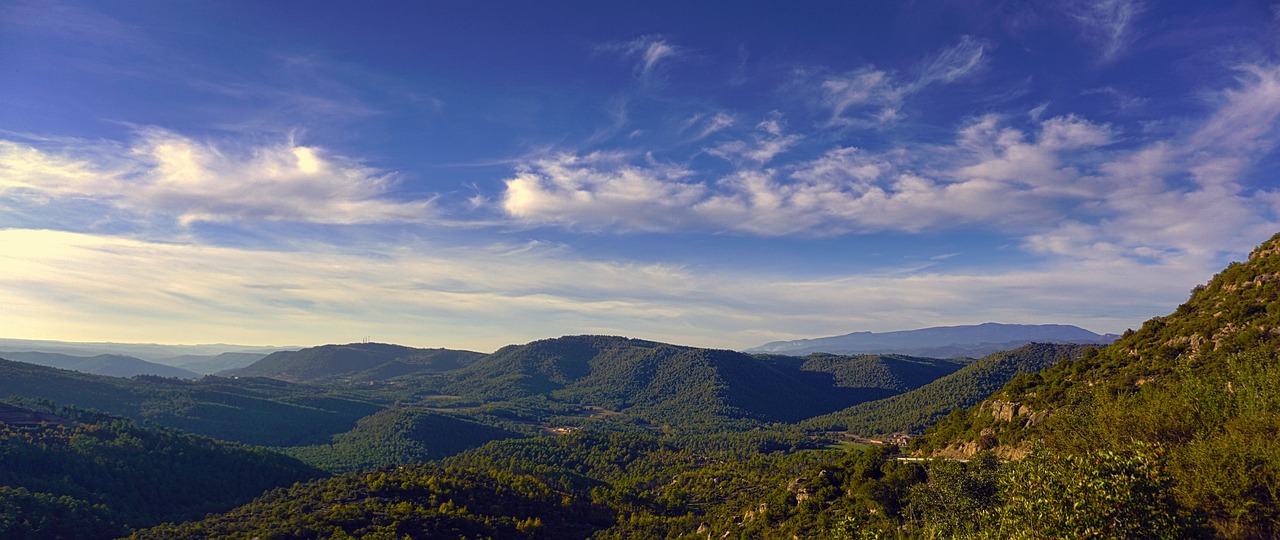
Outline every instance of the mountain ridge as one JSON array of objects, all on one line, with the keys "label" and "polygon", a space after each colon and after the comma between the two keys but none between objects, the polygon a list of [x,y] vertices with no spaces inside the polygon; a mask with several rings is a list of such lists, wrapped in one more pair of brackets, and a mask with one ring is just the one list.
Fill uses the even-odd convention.
[{"label": "mountain ridge", "polygon": [[1051,324],[1011,324],[988,322],[974,325],[943,326],[888,332],[857,332],[836,336],[772,342],[743,351],[749,353],[761,353],[799,355],[821,352],[835,354],[887,354],[892,353],[939,358],[978,357],[1000,351],[1013,349],[1029,343],[1067,343],[1108,344],[1120,336],[1112,334],[1099,334],[1073,325]]},{"label": "mountain ridge", "polygon": [[31,351],[23,352],[0,351],[0,357],[40,365],[98,375],[127,378],[139,375],[193,379],[199,378],[201,374],[190,370],[144,360],[127,355],[101,354],[89,357]]}]

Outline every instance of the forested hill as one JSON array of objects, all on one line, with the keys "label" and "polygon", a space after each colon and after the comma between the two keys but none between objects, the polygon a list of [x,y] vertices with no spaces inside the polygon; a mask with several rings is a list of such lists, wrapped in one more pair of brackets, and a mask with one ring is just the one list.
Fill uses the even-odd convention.
[{"label": "forested hill", "polygon": [[359,418],[383,409],[382,405],[352,395],[323,388],[260,378],[235,380],[227,378],[207,377],[194,381],[142,376],[127,379],[94,375],[0,359],[0,398],[13,397],[50,400],[59,404],[95,409],[141,421],[152,421],[162,425],[228,441],[274,446],[323,443],[335,434],[350,430]]},{"label": "forested hill", "polygon": [[486,355],[477,352],[446,349],[424,349],[377,343],[353,343],[342,345],[327,345],[294,351],[281,351],[273,353],[246,367],[229,371],[227,375],[267,377],[297,382],[309,382],[341,379],[358,381],[383,380],[397,376],[422,373],[434,373],[461,368]]},{"label": "forested hill", "polygon": [[754,356],[727,350],[702,349],[610,336],[571,336],[506,347],[456,372],[442,392],[499,401],[545,395],[557,400],[596,405],[658,424],[711,429],[728,420],[794,421],[914,388],[958,369],[958,364],[942,360],[900,357],[819,357],[804,359],[774,356]]},{"label": "forested hill", "polygon": [[1204,285],[1196,287],[1188,300],[1169,315],[1148,320],[1139,330],[1128,332],[1112,345],[1038,373],[1018,377],[980,405],[937,424],[917,445],[919,452],[951,454],[990,449],[1015,457],[1042,444],[1048,452],[1066,456],[1094,455],[1105,451],[1127,456],[1156,450],[1173,481],[1170,490],[1179,506],[1208,520],[1217,535],[1232,538],[1273,538],[1280,534],[1280,393],[1280,238],[1279,234],[1257,248],[1244,263],[1233,263]]},{"label": "forested hill", "polygon": [[0,538],[111,538],[128,534],[128,529],[201,517],[210,512],[223,511],[246,502],[270,489],[320,477],[326,474],[287,456],[263,450],[162,430],[142,428],[122,418],[68,408],[33,410],[0,404],[0,472]]},{"label": "forested hill", "polygon": [[1080,358],[1088,351],[1100,347],[1095,345],[1032,343],[1010,351],[997,352],[968,364],[958,371],[910,391],[882,399],[860,404],[837,412],[807,420],[801,426],[811,430],[846,430],[865,437],[889,433],[917,433],[934,424],[953,411],[963,410],[978,403],[1019,375],[1034,373],[1065,360]]}]

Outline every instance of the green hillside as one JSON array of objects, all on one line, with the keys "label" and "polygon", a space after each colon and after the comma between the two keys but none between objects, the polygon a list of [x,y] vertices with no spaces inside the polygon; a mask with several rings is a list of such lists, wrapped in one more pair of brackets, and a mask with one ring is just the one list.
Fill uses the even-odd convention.
[{"label": "green hillside", "polygon": [[275,352],[246,367],[230,371],[229,375],[273,378],[296,382],[309,382],[342,379],[362,381],[378,380],[414,373],[434,373],[461,368],[485,355],[476,352],[445,349],[424,349],[377,343],[353,343],[344,345],[327,345],[294,351]]},{"label": "green hillside", "polygon": [[480,446],[492,440],[520,437],[525,435],[494,427],[463,417],[423,410],[397,408],[381,411],[361,419],[351,431],[333,436],[332,443],[283,449],[285,453],[332,472],[345,472],[398,464],[419,463],[452,455],[468,449]]},{"label": "green hillside", "polygon": [[0,500],[0,538],[110,538],[126,534],[128,529],[196,518],[215,511],[224,511],[246,502],[269,489],[323,476],[323,472],[285,456],[260,449],[162,430],[145,429],[121,418],[71,409],[49,409],[42,413],[0,404]]},{"label": "green hillside", "polygon": [[266,379],[238,379],[207,377],[194,381],[141,376],[128,379],[93,375],[0,359],[0,398],[13,397],[49,400],[59,404],[99,410],[141,421],[152,421],[161,425],[223,440],[266,446],[285,446],[326,442],[332,435],[350,430],[358,419],[381,409],[381,404],[323,388]]},{"label": "green hillside", "polygon": [[864,437],[890,433],[918,433],[933,425],[951,412],[976,405],[1019,375],[1034,373],[1068,359],[1078,358],[1098,346],[1067,344],[1029,344],[1014,350],[996,353],[970,363],[957,371],[910,391],[879,400],[859,404],[840,411],[807,420],[800,425],[811,430],[846,430]]},{"label": "green hillside", "polygon": [[948,361],[891,356],[842,356],[820,355],[804,359],[782,356],[748,355],[732,351],[695,348],[618,337],[596,336],[571,336],[506,347],[453,373],[421,384],[438,384],[440,393],[464,396],[475,401],[502,401],[545,395],[556,401],[603,407],[652,424],[703,430],[745,425],[740,422],[792,422],[889,395],[955,371],[960,365]]},{"label": "green hillside", "polygon": [[835,385],[842,388],[875,389],[897,392],[906,392],[920,387],[959,370],[965,366],[965,362],[949,359],[926,358],[892,354],[876,354],[838,355],[822,353],[815,353],[803,357],[802,370],[828,373],[835,377]]},{"label": "green hillside", "polygon": [[1154,454],[1160,467],[1167,472],[1176,507],[1207,522],[1216,536],[1227,538],[1270,538],[1280,535],[1280,387],[1280,238],[1278,234],[1255,250],[1246,262],[1232,264],[1203,286],[1196,287],[1188,301],[1167,316],[1154,318],[1135,331],[1128,332],[1111,346],[1033,375],[1020,376],[980,405],[938,424],[917,445],[920,452],[951,454],[990,449],[1016,456],[1034,449],[1064,459],[1107,452],[1117,455]]}]

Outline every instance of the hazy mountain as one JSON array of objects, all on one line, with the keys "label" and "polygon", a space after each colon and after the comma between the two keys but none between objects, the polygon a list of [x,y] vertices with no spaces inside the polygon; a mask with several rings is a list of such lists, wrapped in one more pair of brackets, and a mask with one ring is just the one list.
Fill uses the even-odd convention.
[{"label": "hazy mountain", "polygon": [[271,352],[227,352],[215,355],[183,355],[165,359],[162,363],[205,374],[212,374],[244,367],[250,365],[267,356]]},{"label": "hazy mountain", "polygon": [[56,353],[34,352],[0,352],[0,356],[7,359],[93,374],[117,377],[131,377],[137,375],[149,375],[190,379],[199,378],[201,374],[186,369],[150,362],[129,356],[103,354],[90,357],[68,355]]},{"label": "hazy mountain", "polygon": [[124,355],[168,365],[181,365],[168,360],[186,355],[198,355],[205,356],[218,355],[225,352],[247,352],[267,354],[277,351],[297,348],[299,347],[255,346],[223,344],[177,345],[98,342],[70,342],[0,338],[0,350],[47,352],[78,356],[94,356],[102,354]]},{"label": "hazy mountain", "polygon": [[460,368],[486,355],[477,352],[446,349],[424,349],[377,343],[352,343],[343,345],[327,345],[292,351],[282,351],[271,354],[246,367],[229,371],[227,375],[246,376],[258,376],[298,382],[316,381],[342,378],[353,380],[379,380],[416,373],[436,373]]},{"label": "hazy mountain", "polygon": [[1107,344],[1119,337],[1111,334],[1101,335],[1072,325],[1036,325],[984,323],[975,325],[935,327],[913,330],[878,333],[870,332],[859,332],[830,337],[773,342],[745,351],[751,353],[768,353],[794,355],[822,352],[838,354],[893,353],[940,358],[979,357],[1000,351],[1013,349],[1029,343],[1062,343]]}]

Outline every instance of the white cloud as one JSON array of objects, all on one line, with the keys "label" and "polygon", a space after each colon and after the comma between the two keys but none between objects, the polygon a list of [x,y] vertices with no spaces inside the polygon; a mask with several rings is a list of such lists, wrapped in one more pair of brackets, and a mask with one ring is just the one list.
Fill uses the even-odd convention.
[{"label": "white cloud", "polygon": [[1244,251],[1280,227],[1274,205],[1278,196],[1270,185],[1246,186],[1251,167],[1273,146],[1276,121],[1280,116],[1280,68],[1248,67],[1238,87],[1223,92],[1214,111],[1184,134],[1133,145],[1134,135],[1119,133],[1116,128],[1071,114],[1030,121],[987,114],[959,127],[953,144],[908,146],[879,152],[838,146],[813,159],[776,163],[778,155],[796,145],[773,118],[759,124],[755,137],[721,144],[707,151],[731,161],[733,172],[721,173],[626,159],[603,160],[562,155],[551,168],[546,161],[532,164],[508,182],[506,213],[524,222],[592,229],[667,231],[692,229],[766,236],[926,231],[934,228],[977,227],[1023,238],[1025,247],[1033,253],[1083,259],[1126,257],[1150,263],[1188,255],[1208,261],[1221,253]]},{"label": "white cloud", "polygon": [[290,140],[279,144],[242,149],[221,147],[155,128],[142,130],[130,146],[82,144],[38,145],[0,140],[0,198],[38,200],[47,203],[70,199],[91,199],[135,214],[169,216],[181,223],[260,220],[342,224],[429,220],[433,214],[430,201],[397,201],[389,196],[396,182],[393,176],[315,147],[300,145]]},{"label": "white cloud", "polygon": [[[831,334],[857,329],[884,330],[986,321],[1066,322],[1101,331],[1117,331],[1153,315],[1168,312],[1208,271],[1184,258],[1153,268],[1123,260],[1050,265],[1037,269],[955,274],[920,273],[794,278],[749,270],[700,270],[656,264],[585,259],[557,246],[471,245],[461,249],[410,243],[361,252],[319,244],[299,245],[290,251],[251,250],[180,243],[162,243],[53,231],[0,229],[0,292],[8,309],[0,310],[0,327],[27,338],[189,343],[215,341],[310,345],[370,338],[412,345],[492,350],[509,343],[575,333],[620,334],[692,345],[743,348],[779,338]],[[1110,305],[1109,312],[1099,315],[1096,305]]]},{"label": "white cloud", "polygon": [[521,166],[514,177],[506,180],[506,190],[502,197],[502,207],[510,215],[523,221],[534,223],[551,223],[594,230],[605,228],[619,228],[623,230],[672,230],[682,226],[682,212],[702,196],[705,186],[684,181],[690,171],[674,166],[647,167],[630,164],[624,154],[595,153],[584,156],[560,155],[538,159]]}]

